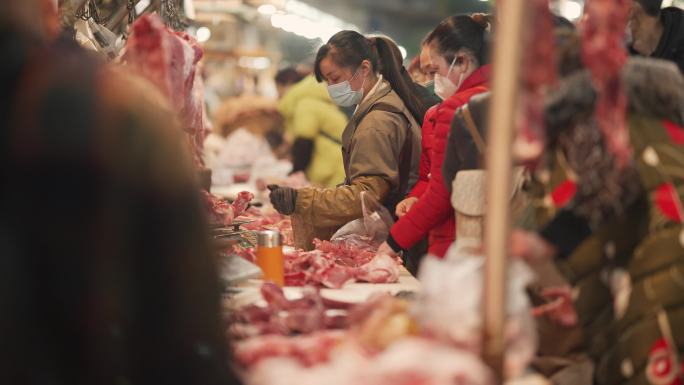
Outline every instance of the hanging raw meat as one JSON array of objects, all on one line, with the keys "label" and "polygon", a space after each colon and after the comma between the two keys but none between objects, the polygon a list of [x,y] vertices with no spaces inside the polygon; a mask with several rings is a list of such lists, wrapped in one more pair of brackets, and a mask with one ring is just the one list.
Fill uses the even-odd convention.
[{"label": "hanging raw meat", "polygon": [[[154,84],[168,100],[178,115],[179,120],[187,136],[189,146],[195,162],[198,168],[203,168],[202,149],[206,131],[203,82],[198,67],[204,52],[196,40],[184,32],[175,32],[167,27],[159,16],[151,14],[140,17],[132,26],[131,33],[126,44],[123,60],[128,67]],[[204,198],[212,223],[229,225],[233,219],[241,214],[247,206],[239,197],[236,206],[231,206],[204,190]]]},{"label": "hanging raw meat", "polygon": [[621,82],[621,70],[627,60],[627,53],[625,47],[624,36],[632,0],[591,0],[585,4],[585,17],[582,27],[582,58],[585,65],[590,71],[592,75],[593,84],[598,94],[598,99],[596,107],[596,116],[608,148],[615,157],[617,165],[621,167],[625,165],[631,154],[626,119],[627,98]]},{"label": "hanging raw meat", "polygon": [[544,137],[544,97],[546,89],[557,82],[557,68],[555,48],[554,26],[548,0],[530,0],[528,5],[529,15],[529,20],[533,21],[527,29],[523,45],[527,49],[522,59],[522,72],[520,76],[520,85],[518,127],[518,133],[525,142],[543,143]]},{"label": "hanging raw meat", "polygon": [[140,17],[132,26],[131,34],[127,41],[123,58],[129,68],[141,75],[154,84],[168,99],[175,110],[179,112],[179,118],[184,130],[188,133],[188,137],[195,160],[198,164],[202,164],[201,152],[202,142],[205,132],[205,126],[203,114],[204,102],[202,84],[198,71],[198,64],[203,55],[203,51],[194,39],[184,32],[175,32],[166,27],[161,18],[153,14]]}]

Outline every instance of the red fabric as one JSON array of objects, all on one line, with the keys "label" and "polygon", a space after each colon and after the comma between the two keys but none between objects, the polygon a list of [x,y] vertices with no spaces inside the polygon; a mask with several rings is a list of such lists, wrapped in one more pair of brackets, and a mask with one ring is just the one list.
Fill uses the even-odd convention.
[{"label": "red fabric", "polygon": [[654,197],[656,206],[663,216],[670,220],[679,223],[683,223],[682,205],[675,187],[670,183],[664,183],[657,189]]},{"label": "red fabric", "polygon": [[562,208],[573,199],[577,191],[577,184],[571,180],[567,180],[558,186],[552,191],[551,196],[554,206],[558,208]]},{"label": "red fabric", "polygon": [[434,106],[427,111],[422,128],[422,143],[421,147],[420,172],[418,181],[407,197],[411,197],[419,198],[424,194],[427,189],[430,177],[431,165],[431,158],[434,142],[435,116],[438,106]]},{"label": "red fabric", "polygon": [[677,368],[676,356],[672,349],[664,338],[659,338],[650,350],[648,358],[648,363],[646,369],[646,377],[649,384],[658,385],[682,385],[680,374],[682,369],[684,369],[684,360]]},{"label": "red fabric", "polygon": [[[409,249],[429,233],[429,253],[436,256],[443,258],[448,248],[455,239],[455,214],[451,204],[449,191],[443,180],[442,169],[447,140],[452,120],[457,109],[467,103],[473,96],[488,91],[488,84],[490,72],[490,66],[486,65],[481,67],[467,78],[459,89],[457,93],[437,106],[434,118],[434,136],[432,153],[430,157],[430,177],[426,191],[408,213],[397,222],[391,229],[391,236],[402,249]],[[432,124],[428,119],[423,126]]]},{"label": "red fabric", "polygon": [[664,119],[663,124],[671,139],[674,144],[680,145],[684,145],[684,129],[675,124]]}]

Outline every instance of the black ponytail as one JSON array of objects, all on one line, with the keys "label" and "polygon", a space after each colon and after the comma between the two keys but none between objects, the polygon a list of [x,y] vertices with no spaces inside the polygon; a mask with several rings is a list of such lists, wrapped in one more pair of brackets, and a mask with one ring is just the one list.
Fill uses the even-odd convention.
[{"label": "black ponytail", "polygon": [[421,125],[425,114],[428,108],[414,91],[415,89],[413,81],[408,73],[402,64],[403,58],[398,46],[393,41],[386,37],[380,37],[370,38],[374,40],[377,53],[379,60],[379,71],[383,76],[391,85],[393,89],[400,97],[416,121]]},{"label": "black ponytail", "polygon": [[409,75],[402,65],[402,56],[396,44],[387,37],[377,37],[367,38],[363,35],[354,31],[341,31],[333,36],[328,42],[319,49],[315,62],[315,77],[320,83],[324,78],[319,67],[323,59],[330,56],[334,63],[341,67],[356,69],[364,60],[368,60],[372,66],[374,72],[382,74],[402,100],[411,114],[418,123],[422,123],[425,112],[427,108],[414,91],[413,83]]}]

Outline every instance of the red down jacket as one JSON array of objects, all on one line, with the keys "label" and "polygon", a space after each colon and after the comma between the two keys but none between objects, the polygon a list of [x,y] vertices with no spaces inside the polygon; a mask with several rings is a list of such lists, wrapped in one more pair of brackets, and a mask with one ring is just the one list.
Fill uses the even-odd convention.
[{"label": "red down jacket", "polygon": [[419,175],[419,179],[407,197],[412,197],[419,198],[426,192],[429,182],[429,177],[431,170],[431,159],[434,142],[435,116],[439,105],[435,105],[428,110],[424,118],[424,122],[422,127],[421,152]]},{"label": "red down jacket", "polygon": [[[481,67],[469,76],[454,95],[437,106],[435,111],[426,115],[423,131],[428,133],[434,129],[434,136],[431,155],[426,157],[421,155],[421,175],[424,167],[424,162],[429,162],[430,171],[426,188],[409,212],[392,227],[389,241],[390,245],[395,244],[405,250],[410,249],[421,239],[429,234],[429,253],[442,258],[451,244],[455,239],[455,215],[450,199],[450,194],[442,176],[442,166],[446,144],[452,120],[457,109],[464,105],[474,96],[488,91],[488,83],[491,68],[488,64]],[[411,194],[422,188],[419,183]]]}]

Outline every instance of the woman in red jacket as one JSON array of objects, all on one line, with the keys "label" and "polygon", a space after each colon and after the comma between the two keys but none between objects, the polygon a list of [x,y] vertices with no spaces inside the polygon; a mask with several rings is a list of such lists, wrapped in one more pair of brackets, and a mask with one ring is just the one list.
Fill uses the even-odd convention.
[{"label": "woman in red jacket", "polygon": [[487,16],[478,14],[470,16],[464,15],[450,17],[441,22],[426,38],[425,43],[429,50],[429,57],[435,68],[435,91],[444,101],[429,112],[424,122],[423,132],[434,132],[431,154],[422,157],[421,174],[429,169],[429,175],[421,175],[428,185],[418,183],[417,187],[399,207],[406,212],[392,228],[386,243],[381,246],[379,253],[394,254],[412,247],[425,236],[429,234],[429,253],[442,258],[455,238],[455,215],[450,200],[450,195],[441,172],[446,142],[453,117],[456,110],[468,102],[472,96],[488,91],[490,68],[488,61],[488,33],[489,21]]}]

